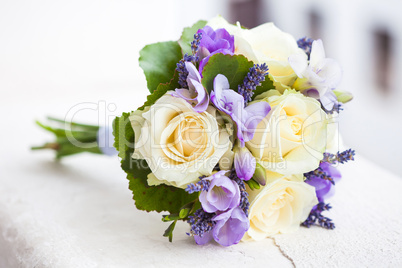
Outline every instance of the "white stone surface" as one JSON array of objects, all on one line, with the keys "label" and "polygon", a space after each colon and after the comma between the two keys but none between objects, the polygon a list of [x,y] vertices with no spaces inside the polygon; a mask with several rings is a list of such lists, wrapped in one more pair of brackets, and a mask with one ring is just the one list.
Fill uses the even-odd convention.
[{"label": "white stone surface", "polygon": [[[218,245],[198,246],[185,233],[188,229],[187,224],[179,224],[174,234],[174,243],[170,243],[161,235],[168,224],[160,221],[161,215],[136,210],[124,174],[120,169],[118,159],[85,154],[55,162],[51,152],[30,152],[29,147],[45,140],[46,134],[34,126],[32,115],[3,117],[3,124],[8,127],[2,131],[0,169],[0,267],[159,267],[164,266],[178,267],[188,265],[230,267],[237,266],[260,267],[270,266],[290,267],[294,264],[298,267],[351,267],[355,266],[378,267],[397,267],[402,265],[402,232],[401,227],[402,215],[401,200],[402,180],[357,155],[357,162],[342,166],[344,177],[336,187],[337,192],[331,203],[334,208],[328,215],[333,218],[338,228],[332,231],[316,228],[302,228],[295,234],[281,235],[259,242],[243,243],[227,248]],[[18,115],[19,107],[6,106],[0,107],[0,114]],[[61,110],[51,105],[42,104],[37,107],[34,113],[44,113],[52,109]],[[24,108],[29,111],[31,106],[27,104]]]}]

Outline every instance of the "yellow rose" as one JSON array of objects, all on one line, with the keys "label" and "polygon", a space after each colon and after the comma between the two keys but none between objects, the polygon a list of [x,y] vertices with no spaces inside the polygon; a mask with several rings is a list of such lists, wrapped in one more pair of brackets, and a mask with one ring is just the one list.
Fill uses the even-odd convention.
[{"label": "yellow rose", "polygon": [[244,241],[251,240],[261,240],[267,237],[280,233],[288,233],[296,231],[300,225],[308,216],[311,210],[318,202],[316,197],[315,188],[303,182],[303,174],[298,175],[293,175],[277,179],[263,187],[257,190],[249,191],[250,208],[249,213],[250,227],[243,238]]},{"label": "yellow rose", "polygon": [[152,173],[148,175],[148,185],[168,184],[177,187],[184,188],[190,183],[196,182],[200,176],[212,174],[212,170],[225,154],[225,164],[229,165],[233,155],[231,151],[232,145],[228,131],[224,122],[217,122],[216,109],[211,106],[203,113],[195,112],[192,106],[182,98],[174,98],[169,91],[153,104],[142,111],[138,110],[132,113],[130,120],[135,133],[135,150],[132,158],[139,159],[145,159]]},{"label": "yellow rose", "polygon": [[213,29],[224,28],[235,38],[235,54],[242,54],[255,63],[266,63],[269,68],[269,72],[271,77],[275,82],[276,87],[284,89],[291,86],[297,78],[297,76],[288,61],[289,55],[301,55],[307,59],[307,56],[304,51],[299,48],[296,41],[293,36],[280,30],[272,23],[266,23],[251,29],[242,29],[239,24],[236,26],[230,24],[220,16],[219,16],[209,21],[207,25],[211,26]]},{"label": "yellow rose", "polygon": [[327,142],[327,131],[328,119],[327,115],[321,108],[320,103],[316,100],[293,90],[286,90],[283,95],[274,89],[257,96],[257,101],[267,101],[271,106],[271,111],[259,124],[256,129],[253,139],[245,144],[256,159],[258,163],[268,170],[286,175],[295,174],[301,174],[313,170],[317,168],[326,148]]}]

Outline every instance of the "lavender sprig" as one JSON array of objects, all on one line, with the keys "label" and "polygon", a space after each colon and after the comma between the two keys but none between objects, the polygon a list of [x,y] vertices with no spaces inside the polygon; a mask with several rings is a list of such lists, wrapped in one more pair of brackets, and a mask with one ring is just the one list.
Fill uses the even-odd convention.
[{"label": "lavender sprig", "polygon": [[310,58],[311,51],[312,47],[312,44],[314,40],[310,38],[304,37],[302,38],[300,38],[297,42],[298,47],[302,49],[307,54],[308,58],[309,60]]},{"label": "lavender sprig", "polygon": [[243,84],[238,86],[238,93],[243,96],[246,104],[247,104],[247,102],[251,101],[251,97],[252,97],[256,88],[256,87],[261,85],[261,82],[265,81],[265,76],[269,75],[268,74],[268,66],[264,63],[262,64],[254,64],[254,66],[249,69],[249,71],[244,79]]},{"label": "lavender sprig", "polygon": [[191,43],[192,54],[195,55],[197,54],[199,47],[202,37],[202,33],[198,33],[194,34],[194,39]]},{"label": "lavender sprig", "polygon": [[194,213],[194,216],[189,216],[189,218],[187,222],[189,223],[191,228],[190,233],[187,234],[190,235],[196,235],[201,237],[206,233],[207,233],[213,229],[216,224],[217,223],[211,219],[215,216],[215,213],[208,213],[206,212],[201,208]]},{"label": "lavender sprig", "polygon": [[248,217],[248,215],[250,204],[248,199],[248,195],[249,195],[246,190],[245,184],[243,180],[237,177],[235,170],[233,169],[228,177],[237,183],[239,187],[240,191],[240,202],[239,207],[243,210],[247,217]]},{"label": "lavender sprig", "polygon": [[192,55],[188,55],[188,53],[186,53],[180,61],[176,65],[176,70],[179,74],[179,82],[178,80],[179,85],[183,88],[188,88],[187,80],[188,72],[185,66],[185,62],[191,62],[195,65],[199,60],[199,57],[197,56],[196,55],[198,51],[200,42],[202,38],[202,33],[198,33],[194,34],[194,39],[191,43],[191,45]]},{"label": "lavender sprig", "polygon": [[189,184],[185,190],[187,192],[190,194],[195,193],[193,192],[208,191],[209,188],[211,183],[209,180],[204,180],[202,179],[206,177],[204,176],[199,177],[200,181],[197,181],[199,182]]},{"label": "lavender sprig", "polygon": [[349,149],[342,152],[339,152],[335,154],[328,153],[324,153],[324,158],[320,161],[325,162],[327,162],[334,165],[338,163],[343,164],[349,161],[354,161],[355,151],[351,149]]},{"label": "lavender sprig", "polygon": [[320,167],[318,167],[318,168],[314,170],[307,173],[304,173],[304,177],[305,177],[307,181],[308,179],[309,181],[310,177],[316,177],[321,178],[321,179],[330,181],[334,186],[335,184],[335,183],[332,177],[328,174]]},{"label": "lavender sprig", "polygon": [[335,225],[330,218],[326,217],[325,218],[322,214],[323,211],[329,211],[332,207],[328,204],[323,203],[325,202],[320,202],[312,209],[308,217],[302,224],[302,226],[309,228],[314,225],[317,225],[327,229],[334,229]]}]

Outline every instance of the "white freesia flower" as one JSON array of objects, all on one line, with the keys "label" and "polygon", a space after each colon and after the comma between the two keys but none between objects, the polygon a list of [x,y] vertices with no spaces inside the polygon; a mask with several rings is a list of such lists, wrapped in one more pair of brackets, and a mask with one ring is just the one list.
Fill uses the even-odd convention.
[{"label": "white freesia flower", "polygon": [[276,83],[276,86],[280,88],[287,88],[293,84],[297,77],[294,71],[288,61],[289,56],[294,54],[307,58],[307,56],[303,50],[299,48],[296,41],[293,36],[280,30],[272,23],[266,23],[251,29],[243,29],[238,22],[237,26],[230,24],[224,19],[219,16],[207,22],[213,29],[225,28],[235,39],[235,54],[242,54],[255,63],[266,63],[269,69],[269,73]]},{"label": "white freesia flower", "polygon": [[200,176],[205,175],[206,176],[211,175],[214,167],[222,158],[225,154],[225,162],[233,161],[233,153],[230,152],[232,145],[229,139],[229,134],[223,121],[218,123],[216,109],[211,106],[208,107],[207,111],[201,113],[195,112],[192,106],[184,99],[171,96],[171,92],[168,92],[153,104],[142,111],[137,110],[130,116],[130,120],[135,133],[135,150],[133,154],[133,158],[138,159],[145,159],[152,172],[148,177],[148,185],[166,184],[178,187],[184,188],[190,183],[196,182]]},{"label": "white freesia flower", "polygon": [[[308,172],[317,168],[325,150],[327,145],[327,137],[334,137],[327,134],[328,116],[321,108],[320,103],[316,100],[306,96],[294,90],[286,90],[282,96],[277,90],[271,90],[256,97],[256,101],[267,101],[271,106],[271,111],[259,124],[256,129],[253,139],[245,144],[256,159],[258,163],[268,170],[286,175],[303,173]],[[333,127],[330,131],[334,131]]]},{"label": "white freesia flower", "polygon": [[248,190],[250,203],[250,209],[249,213],[250,227],[243,238],[244,241],[251,240],[261,240],[267,237],[280,233],[289,233],[298,230],[300,225],[308,216],[311,210],[318,202],[314,187],[303,182],[303,174],[297,175],[286,176],[275,180],[263,187],[257,190]]},{"label": "white freesia flower", "polygon": [[306,57],[299,54],[291,55],[289,58],[289,63],[299,78],[296,81],[293,86],[295,89],[299,90],[308,96],[318,99],[320,99],[326,109],[331,110],[337,99],[332,90],[336,88],[341,81],[342,73],[341,67],[335,59],[326,58],[322,41],[320,39],[313,41],[311,53],[309,62]]}]

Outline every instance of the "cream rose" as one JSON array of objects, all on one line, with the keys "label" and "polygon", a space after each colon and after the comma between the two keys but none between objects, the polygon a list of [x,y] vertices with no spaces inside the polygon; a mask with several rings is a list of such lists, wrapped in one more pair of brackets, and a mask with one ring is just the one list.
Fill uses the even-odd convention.
[{"label": "cream rose", "polygon": [[311,210],[318,202],[316,197],[315,188],[303,182],[303,174],[298,175],[293,175],[277,179],[258,190],[249,191],[250,208],[249,213],[250,227],[243,238],[244,241],[251,240],[261,240],[267,237],[280,233],[288,233],[296,231],[300,225],[308,216]]},{"label": "cream rose", "polygon": [[135,133],[135,150],[133,154],[133,158],[138,159],[145,159],[152,172],[148,177],[148,185],[166,184],[178,187],[185,188],[189,183],[196,182],[200,176],[205,175],[206,176],[211,175],[214,167],[221,159],[225,154],[225,163],[234,156],[231,151],[232,145],[229,134],[224,122],[218,122],[216,118],[216,109],[210,106],[206,112],[200,113],[195,112],[191,105],[181,98],[174,98],[169,91],[152,105],[143,111],[137,110],[130,116],[130,120]]},{"label": "cream rose", "polygon": [[306,173],[317,168],[326,148],[327,142],[327,132],[328,118],[326,113],[322,110],[319,102],[312,98],[307,97],[300,93],[293,90],[286,90],[283,95],[274,89],[257,96],[257,101],[267,101],[271,106],[271,111],[259,124],[256,129],[253,139],[245,144],[256,159],[265,169],[285,175]]},{"label": "cream rose", "polygon": [[236,26],[230,24],[220,16],[218,16],[208,22],[208,25],[215,29],[224,28],[235,38],[235,54],[242,54],[255,63],[265,63],[268,65],[270,75],[276,83],[277,88],[281,88],[284,89],[291,86],[297,78],[295,73],[288,61],[289,55],[301,55],[307,59],[307,56],[304,51],[299,48],[296,41],[293,36],[280,30],[272,23],[266,23],[251,29],[242,29],[239,24]]}]

